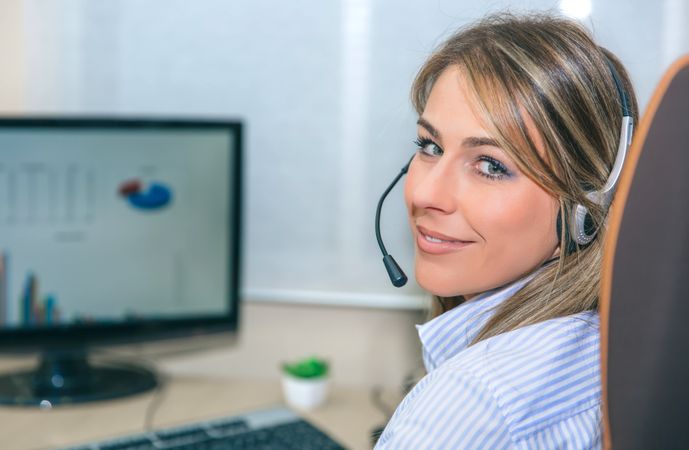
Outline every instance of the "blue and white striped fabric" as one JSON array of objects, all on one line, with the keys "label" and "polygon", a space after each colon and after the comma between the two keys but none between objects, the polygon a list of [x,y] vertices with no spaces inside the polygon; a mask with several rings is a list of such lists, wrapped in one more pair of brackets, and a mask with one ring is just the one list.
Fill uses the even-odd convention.
[{"label": "blue and white striped fabric", "polygon": [[532,325],[489,338],[469,347],[470,343],[490,317],[493,310],[527,283],[532,277],[527,277],[501,289],[482,294],[418,327],[423,348],[424,360],[428,373],[405,398],[394,413],[375,449],[525,449],[601,449],[601,390],[599,348],[599,321],[597,312],[585,312]]}]

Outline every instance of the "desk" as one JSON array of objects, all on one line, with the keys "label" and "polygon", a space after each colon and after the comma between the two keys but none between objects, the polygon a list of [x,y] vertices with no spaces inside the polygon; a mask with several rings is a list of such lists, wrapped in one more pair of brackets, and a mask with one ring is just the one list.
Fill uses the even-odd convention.
[{"label": "desk", "polygon": [[[148,393],[133,397],[90,404],[60,407],[50,410],[40,410],[32,408],[0,407],[0,430],[3,450],[20,450],[47,449],[135,433],[143,431],[146,411],[156,394]],[[243,379],[225,379],[193,377],[177,377],[169,380],[163,389],[153,419],[154,428],[172,426],[200,420],[237,414],[249,410],[283,403],[279,381],[254,381]],[[334,387],[326,405],[312,412],[302,415],[347,447],[356,450],[370,449],[370,432],[373,426],[383,424],[386,418],[370,401],[368,389]]]},{"label": "desk", "polygon": [[[421,364],[419,343],[414,324],[422,321],[419,312],[285,305],[258,304],[247,302],[243,306],[243,328],[236,344],[175,356],[154,355],[149,362],[159,370],[171,376],[153,420],[154,427],[172,426],[193,421],[232,415],[252,409],[283,403],[277,368],[283,360],[294,360],[309,355],[322,355],[332,362],[333,388],[327,405],[304,416],[346,446],[355,450],[369,449],[371,427],[382,425],[387,418],[371,404],[368,387],[380,384],[391,387],[384,392],[385,403],[394,409],[401,399],[400,386],[403,377]],[[152,393],[139,396],[91,404],[61,407],[48,411],[25,408],[0,407],[0,450],[25,450],[48,449],[143,431],[146,410],[153,397]],[[29,368],[37,363],[35,356],[1,356],[0,372]],[[112,354],[149,360],[147,353],[128,347]],[[177,342],[171,342],[169,347],[155,348],[162,351],[176,348]]]}]

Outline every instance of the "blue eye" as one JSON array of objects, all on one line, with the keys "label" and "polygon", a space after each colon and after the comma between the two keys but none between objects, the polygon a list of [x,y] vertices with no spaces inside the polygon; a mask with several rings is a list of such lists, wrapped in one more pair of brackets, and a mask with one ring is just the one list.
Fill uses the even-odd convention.
[{"label": "blue eye", "polygon": [[505,166],[499,161],[495,159],[485,155],[479,157],[479,160],[477,166],[477,173],[490,179],[495,180],[501,179],[507,176],[511,175]]},{"label": "blue eye", "polygon": [[442,156],[444,152],[438,145],[431,140],[427,138],[423,137],[419,137],[413,141],[419,147],[419,151],[424,154],[430,156]]}]

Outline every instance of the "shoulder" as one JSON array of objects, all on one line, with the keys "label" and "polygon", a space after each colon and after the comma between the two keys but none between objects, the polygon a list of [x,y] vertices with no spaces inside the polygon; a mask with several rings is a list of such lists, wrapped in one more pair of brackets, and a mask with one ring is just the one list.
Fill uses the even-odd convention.
[{"label": "shoulder", "polygon": [[[532,378],[541,379],[538,374],[543,375],[542,370],[551,375],[551,370],[563,369],[568,373],[573,371],[565,369],[582,368],[573,364],[583,358],[590,357],[598,362],[599,350],[599,321],[598,314],[594,312],[584,312],[578,314],[553,319],[521,328],[486,339],[464,350],[449,360],[442,366],[442,370],[451,371],[461,370],[475,372],[480,378],[505,383],[520,383]],[[597,371],[599,367],[589,367],[593,372]]]},{"label": "shoulder", "polygon": [[483,380],[468,372],[436,370],[422,379],[403,401],[388,424],[375,449],[440,449],[445,448],[470,449],[509,449],[514,448],[508,424],[503,415],[499,403]]},{"label": "shoulder", "polygon": [[484,340],[468,348],[449,361],[441,369],[447,372],[468,372],[482,380],[497,402],[515,440],[527,439],[558,426],[563,422],[583,415],[589,423],[580,425],[593,433],[597,432],[600,418],[601,384],[600,374],[599,323],[598,314],[594,312],[586,312],[550,320],[525,327]]},{"label": "shoulder", "polygon": [[[529,448],[542,446],[558,448],[557,442],[578,442],[577,448],[595,448],[600,438],[600,379],[598,339],[598,318],[596,313],[582,313],[536,324],[484,340],[462,351],[422,379],[402,402],[381,439],[382,448],[404,448],[407,442],[413,444],[410,448]],[[385,447],[385,441],[396,443],[389,447]],[[438,443],[453,444],[444,446]]]}]

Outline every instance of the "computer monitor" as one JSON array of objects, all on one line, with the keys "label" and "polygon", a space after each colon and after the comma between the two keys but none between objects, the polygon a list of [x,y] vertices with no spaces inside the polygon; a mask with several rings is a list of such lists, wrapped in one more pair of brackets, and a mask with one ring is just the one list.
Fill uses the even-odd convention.
[{"label": "computer monitor", "polygon": [[141,342],[236,331],[238,323],[242,166],[242,123],[234,121],[89,118],[0,118],[0,352],[40,352],[42,357],[36,370],[0,375],[0,403],[24,404],[76,402],[108,398],[144,391],[156,385],[156,377],[150,370],[130,364],[121,367],[93,365],[87,351],[94,346]]}]

